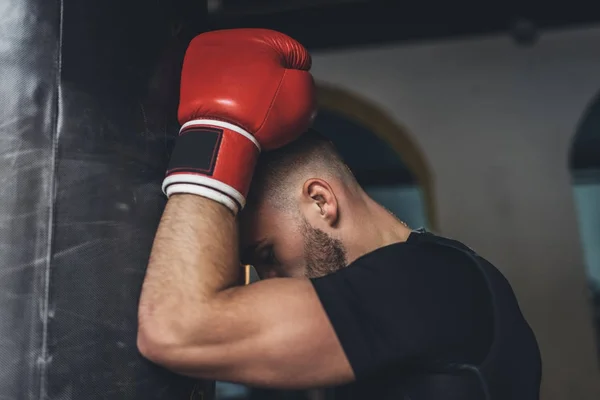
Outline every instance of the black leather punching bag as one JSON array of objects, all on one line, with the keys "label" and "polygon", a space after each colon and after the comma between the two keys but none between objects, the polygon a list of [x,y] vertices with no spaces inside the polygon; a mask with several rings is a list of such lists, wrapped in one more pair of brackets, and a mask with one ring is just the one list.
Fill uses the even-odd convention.
[{"label": "black leather punching bag", "polygon": [[165,200],[159,189],[174,135],[177,131],[176,112],[180,65],[187,42],[203,29],[206,12],[202,0],[4,0],[0,2],[0,399],[72,400],[99,399],[213,399],[213,384],[181,378],[149,363],[136,350],[137,305],[151,244]]}]

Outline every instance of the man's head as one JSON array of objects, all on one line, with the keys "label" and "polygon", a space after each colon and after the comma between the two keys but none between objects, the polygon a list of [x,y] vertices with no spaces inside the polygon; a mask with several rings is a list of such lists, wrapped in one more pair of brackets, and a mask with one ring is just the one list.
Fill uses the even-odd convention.
[{"label": "man's head", "polygon": [[298,140],[280,149],[261,155],[247,200],[247,205],[241,217],[242,247],[242,261],[255,266],[261,278],[288,276],[302,276],[315,277],[322,276],[346,266],[348,259],[348,242],[353,233],[351,213],[363,199],[363,192],[331,142],[314,131],[309,131]]}]

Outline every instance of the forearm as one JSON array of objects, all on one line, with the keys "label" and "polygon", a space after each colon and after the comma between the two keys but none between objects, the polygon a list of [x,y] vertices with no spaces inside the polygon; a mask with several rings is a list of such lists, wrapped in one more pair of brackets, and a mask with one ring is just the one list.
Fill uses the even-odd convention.
[{"label": "forearm", "polygon": [[[184,340],[188,332],[199,340],[202,340],[202,328],[205,327],[211,311],[210,303],[219,292],[237,284],[240,274],[237,239],[237,228],[235,218],[227,208],[209,199],[193,195],[184,194],[172,196],[168,202],[159,225],[153,246],[140,300],[139,311],[140,332],[149,331],[167,341]],[[174,339],[172,335],[181,335]]]},{"label": "forearm", "polygon": [[[239,365],[246,362],[248,372],[256,354],[263,354],[272,347],[273,339],[290,338],[280,332],[291,330],[295,323],[287,313],[289,308],[278,305],[284,292],[288,297],[292,291],[283,289],[286,283],[234,287],[240,280],[237,225],[234,214],[240,211],[248,193],[254,169],[261,150],[273,150],[297,139],[311,124],[316,111],[314,81],[309,71],[311,64],[310,54],[299,43],[281,33],[268,30],[228,30],[204,33],[190,41],[183,63],[179,106],[177,114],[181,127],[162,185],[163,192],[170,198],[157,232],[140,300],[138,342],[141,353],[157,363],[175,370],[205,376],[240,377]],[[309,283],[290,281],[292,287],[300,286],[303,294],[315,296]],[[256,309],[262,310],[263,315],[257,318]],[[287,352],[287,343],[279,347]],[[284,316],[291,320],[281,323]]]},{"label": "forearm", "polygon": [[321,386],[349,382],[353,377],[353,372],[312,284],[306,279],[272,279],[247,286],[236,287],[241,270],[238,263],[237,225],[235,219],[228,209],[214,201],[192,195],[176,195],[169,200],[157,232],[141,296],[139,311],[138,349],[146,358],[175,372],[197,378],[240,382],[252,385],[295,388]]}]

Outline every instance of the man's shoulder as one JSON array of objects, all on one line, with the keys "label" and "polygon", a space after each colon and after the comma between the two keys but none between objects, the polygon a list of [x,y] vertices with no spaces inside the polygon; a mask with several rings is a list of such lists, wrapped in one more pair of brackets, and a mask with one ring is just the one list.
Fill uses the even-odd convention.
[{"label": "man's shoulder", "polygon": [[473,249],[461,242],[432,233],[421,228],[413,231],[405,242],[399,242],[382,247],[362,256],[349,265],[349,268],[362,268],[369,267],[388,268],[401,267],[405,269],[413,266],[417,268],[445,268],[451,266],[472,266],[476,264],[477,253]]}]

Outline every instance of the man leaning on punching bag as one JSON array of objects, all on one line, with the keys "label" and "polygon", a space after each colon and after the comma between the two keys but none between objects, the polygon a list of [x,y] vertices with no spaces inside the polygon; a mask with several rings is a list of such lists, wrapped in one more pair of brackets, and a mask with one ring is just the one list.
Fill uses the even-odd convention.
[{"label": "man leaning on punching bag", "polygon": [[[194,38],[186,52],[182,74],[179,120],[182,126],[162,188],[169,198],[155,238],[139,306],[138,348],[145,357],[180,374],[206,379],[237,382],[253,386],[294,389],[335,386],[337,399],[469,400],[473,399],[538,400],[541,370],[539,350],[534,335],[522,315],[510,285],[495,267],[463,244],[421,230],[413,231],[363,192],[331,143],[309,129],[315,113],[315,88],[309,70],[311,59],[303,45],[280,33],[259,28],[209,32]],[[253,264],[263,280],[249,286],[239,286],[240,261]]]}]

